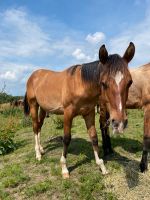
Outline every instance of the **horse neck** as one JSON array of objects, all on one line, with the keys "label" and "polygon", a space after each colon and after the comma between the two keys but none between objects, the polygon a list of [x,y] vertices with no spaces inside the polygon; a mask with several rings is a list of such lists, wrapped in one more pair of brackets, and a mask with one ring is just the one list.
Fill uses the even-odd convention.
[{"label": "horse neck", "polygon": [[100,95],[100,86],[99,88],[98,84],[94,84],[93,82],[89,83],[84,84],[84,88],[85,92],[87,95],[88,96],[91,98],[95,97]]}]

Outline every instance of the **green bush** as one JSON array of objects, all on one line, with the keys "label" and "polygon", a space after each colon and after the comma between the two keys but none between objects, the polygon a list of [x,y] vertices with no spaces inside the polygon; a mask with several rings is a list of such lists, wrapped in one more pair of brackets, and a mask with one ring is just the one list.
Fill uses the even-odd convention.
[{"label": "green bush", "polygon": [[0,111],[0,114],[2,114],[4,118],[5,117],[14,116],[15,118],[15,116],[19,117],[23,117],[23,111],[19,108],[16,107],[12,108],[14,107],[11,107],[7,108],[3,110]]},{"label": "green bush", "polygon": [[16,145],[14,141],[15,132],[21,128],[29,126],[31,126],[32,122],[31,123],[31,118],[25,118],[24,116],[23,109],[18,107],[14,107],[10,106],[10,102],[12,102],[15,100],[21,99],[23,97],[16,96],[14,97],[5,93],[6,92],[0,92],[0,155],[3,155],[8,153],[16,149]]},{"label": "green bush", "polygon": [[26,117],[24,116],[22,120],[22,127],[25,127],[23,128],[28,127],[32,126],[32,121],[31,117]]},{"label": "green bush", "polygon": [[0,155],[3,155],[8,153],[16,149],[16,146],[13,140],[15,131],[16,131],[16,128],[14,123],[10,124],[9,124],[5,127],[0,127]]},{"label": "green bush", "polygon": [[8,107],[0,111],[0,122],[1,120],[0,127],[0,155],[3,155],[8,153],[16,149],[16,143],[15,145],[14,138],[15,132],[21,128],[24,128],[32,125],[32,122],[30,117],[28,117],[28,118],[24,116],[23,111],[21,108],[16,108],[18,107],[12,108],[13,107]]},{"label": "green bush", "polygon": [[0,92],[0,104],[5,103],[7,103],[17,100],[24,98],[21,96],[13,96],[8,94],[4,92]]}]

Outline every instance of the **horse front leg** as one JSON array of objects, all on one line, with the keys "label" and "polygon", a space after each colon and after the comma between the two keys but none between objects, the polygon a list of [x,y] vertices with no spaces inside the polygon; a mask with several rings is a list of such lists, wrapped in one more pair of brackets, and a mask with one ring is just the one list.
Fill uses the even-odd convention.
[{"label": "horse front leg", "polygon": [[148,153],[150,150],[150,105],[146,105],[148,106],[145,106],[144,111],[144,129],[143,144],[143,149],[142,158],[140,164],[140,168],[141,172],[145,172],[148,168]]},{"label": "horse front leg", "polygon": [[102,138],[102,144],[104,156],[105,158],[108,154],[109,155],[113,153],[113,149],[112,149],[110,136],[109,131],[109,126],[108,121],[110,116],[109,115],[109,114],[106,109],[104,105],[101,105],[100,108],[100,116],[99,120],[101,132]]},{"label": "horse front leg", "polygon": [[94,156],[95,156],[96,163],[100,168],[102,172],[102,174],[106,174],[108,173],[106,169],[104,164],[103,159],[101,159],[99,158],[99,154],[98,139],[95,127],[95,110],[92,111],[92,112],[85,116],[83,116],[85,121],[88,132],[89,135],[91,140],[94,152]]},{"label": "horse front leg", "polygon": [[71,130],[72,122],[73,116],[72,118],[72,113],[71,109],[66,109],[64,112],[64,130],[63,145],[63,150],[62,155],[60,161],[62,169],[62,176],[64,179],[69,178],[69,172],[67,166],[66,158],[67,158],[68,147],[70,143],[71,139]]}]

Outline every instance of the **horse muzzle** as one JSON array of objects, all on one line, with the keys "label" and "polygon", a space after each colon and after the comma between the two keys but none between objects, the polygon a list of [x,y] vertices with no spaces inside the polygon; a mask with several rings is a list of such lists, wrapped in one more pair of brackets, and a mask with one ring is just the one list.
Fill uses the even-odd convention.
[{"label": "horse muzzle", "polygon": [[112,119],[112,124],[113,134],[118,133],[123,133],[124,129],[127,127],[128,121],[127,119],[123,121],[120,121]]}]

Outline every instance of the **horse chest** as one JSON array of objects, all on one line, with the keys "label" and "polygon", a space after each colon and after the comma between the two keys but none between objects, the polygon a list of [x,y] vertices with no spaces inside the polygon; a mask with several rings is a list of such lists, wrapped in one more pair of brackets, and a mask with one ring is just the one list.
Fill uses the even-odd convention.
[{"label": "horse chest", "polygon": [[86,115],[87,114],[92,110],[93,110],[95,106],[94,102],[93,104],[89,104],[83,105],[79,108],[78,114],[82,115]]}]

